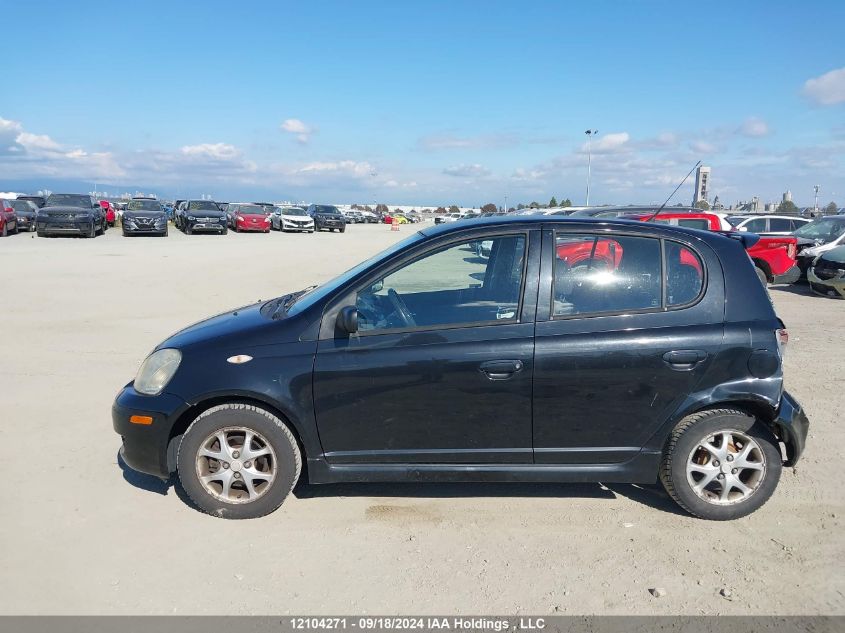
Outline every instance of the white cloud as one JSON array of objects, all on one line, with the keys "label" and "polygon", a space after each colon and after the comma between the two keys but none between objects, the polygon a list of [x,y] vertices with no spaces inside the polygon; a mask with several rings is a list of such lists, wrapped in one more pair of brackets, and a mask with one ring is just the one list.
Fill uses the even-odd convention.
[{"label": "white cloud", "polygon": [[695,141],[690,143],[690,147],[693,152],[697,154],[714,154],[720,151],[720,149],[716,144],[706,141]]},{"label": "white cloud", "polygon": [[462,164],[443,169],[443,173],[449,176],[467,178],[484,178],[491,175],[491,171],[479,164]]},{"label": "white cloud", "polygon": [[374,167],[369,163],[350,160],[344,160],[340,161],[320,161],[309,163],[298,168],[294,169],[292,173],[300,175],[317,174],[339,174],[348,176],[359,177],[370,176],[374,174]]},{"label": "white cloud", "polygon": [[755,117],[748,117],[738,129],[737,132],[747,137],[756,138],[764,137],[770,134],[770,129],[767,123],[762,119]]},{"label": "white cloud", "polygon": [[804,85],[803,90],[804,94],[810,99],[818,104],[827,106],[845,103],[845,67],[828,72],[818,77],[807,80]]},{"label": "white cloud", "polygon": [[499,148],[513,146],[519,144],[520,139],[514,135],[504,134],[494,134],[464,137],[446,134],[427,136],[420,138],[417,145],[424,150],[428,151],[451,150],[465,150]]},{"label": "white cloud", "polygon": [[[630,135],[625,132],[607,134],[603,136],[600,135],[598,139],[591,142],[591,152],[597,154],[604,154],[624,152],[629,150],[628,144],[630,140]],[[582,152],[587,152],[587,142],[582,145]]]},{"label": "white cloud", "polygon": [[281,130],[294,135],[299,143],[304,144],[308,143],[316,129],[300,120],[298,119],[292,118],[290,119],[286,119],[280,126]]},{"label": "white cloud", "polygon": [[229,144],[221,143],[205,143],[201,144],[183,146],[180,151],[185,156],[216,160],[230,160],[238,157],[241,153],[235,147]]}]

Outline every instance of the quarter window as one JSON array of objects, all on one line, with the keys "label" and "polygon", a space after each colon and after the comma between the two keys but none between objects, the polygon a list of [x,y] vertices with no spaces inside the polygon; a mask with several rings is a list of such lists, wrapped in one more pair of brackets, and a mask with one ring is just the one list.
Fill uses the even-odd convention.
[{"label": "quarter window", "polygon": [[482,240],[466,241],[440,249],[395,270],[373,284],[357,293],[356,301],[359,317],[358,328],[360,332],[383,330],[470,324],[512,322],[518,318],[524,267],[526,239],[522,234],[492,237]]},{"label": "quarter window", "polygon": [[667,306],[671,307],[690,303],[699,295],[703,287],[704,279],[704,270],[702,260],[691,249],[676,242],[666,241],[664,246],[666,255],[666,296]]}]

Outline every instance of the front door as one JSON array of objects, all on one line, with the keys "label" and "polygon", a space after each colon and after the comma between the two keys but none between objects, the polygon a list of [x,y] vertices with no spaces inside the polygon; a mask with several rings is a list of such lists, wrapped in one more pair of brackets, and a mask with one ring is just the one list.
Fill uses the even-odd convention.
[{"label": "front door", "polygon": [[[525,277],[538,274],[539,257],[531,270],[527,270],[530,233],[514,231],[439,244],[365,281],[343,301],[358,307],[359,333],[320,340],[314,372],[315,413],[321,441],[329,463],[483,463],[532,461],[531,417],[536,283],[529,285],[535,294],[525,292]],[[534,232],[536,243],[532,248],[539,248],[539,232]]]}]

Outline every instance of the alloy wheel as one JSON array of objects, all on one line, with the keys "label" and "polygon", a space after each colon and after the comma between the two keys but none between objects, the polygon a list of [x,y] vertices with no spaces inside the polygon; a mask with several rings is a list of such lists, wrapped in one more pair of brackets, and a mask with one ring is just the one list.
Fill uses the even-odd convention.
[{"label": "alloy wheel", "polygon": [[204,488],[212,496],[229,503],[250,503],[264,495],[271,487],[277,475],[277,462],[275,452],[266,438],[259,433],[246,427],[228,427],[213,432],[200,444],[195,460],[197,477]]},{"label": "alloy wheel", "polygon": [[688,483],[697,496],[711,504],[720,505],[731,505],[745,501],[756,492],[765,476],[766,470],[766,459],[763,451],[756,441],[746,434],[736,430],[726,429],[710,435],[694,447],[687,460],[686,469]]}]

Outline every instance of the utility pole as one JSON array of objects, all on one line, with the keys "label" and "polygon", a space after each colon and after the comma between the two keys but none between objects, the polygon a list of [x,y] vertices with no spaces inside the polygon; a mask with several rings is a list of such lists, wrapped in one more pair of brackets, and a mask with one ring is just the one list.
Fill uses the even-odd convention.
[{"label": "utility pole", "polygon": [[504,198],[505,202],[504,212],[507,213],[508,211],[508,194],[505,194]]},{"label": "utility pole", "polygon": [[814,185],[814,191],[815,195],[814,204],[814,215],[818,215],[819,210],[818,201],[818,197],[820,186],[818,185]]},{"label": "utility pole", "polygon": [[587,177],[586,200],[585,206],[589,206],[590,197],[591,175],[591,141],[592,137],[598,133],[598,130],[587,129],[589,130],[584,131],[588,138],[587,147],[588,145],[588,166]]}]

